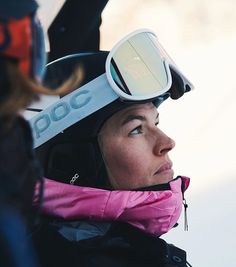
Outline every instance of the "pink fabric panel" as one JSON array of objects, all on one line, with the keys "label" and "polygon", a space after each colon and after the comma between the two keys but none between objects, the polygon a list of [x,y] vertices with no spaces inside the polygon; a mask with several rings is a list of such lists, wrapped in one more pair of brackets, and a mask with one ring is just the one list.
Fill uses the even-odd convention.
[{"label": "pink fabric panel", "polygon": [[67,220],[76,220],[81,219],[98,220],[111,221],[116,220],[126,222],[147,232],[154,235],[160,235],[166,232],[173,227],[179,218],[182,208],[182,201],[183,197],[181,189],[181,183],[184,182],[185,191],[189,184],[189,178],[185,177],[180,178],[170,182],[171,190],[157,191],[127,191],[116,190],[112,191],[87,187],[83,187],[66,184],[47,179],[45,179],[45,183],[44,202],[42,207],[43,213],[51,216],[55,216]]}]

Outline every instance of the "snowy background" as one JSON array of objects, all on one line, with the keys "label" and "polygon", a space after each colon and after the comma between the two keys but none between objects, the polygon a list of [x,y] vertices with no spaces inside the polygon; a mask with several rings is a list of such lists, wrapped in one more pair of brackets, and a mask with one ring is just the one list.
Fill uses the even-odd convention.
[{"label": "snowy background", "polygon": [[[188,213],[189,231],[184,233],[183,218],[181,218],[179,227],[164,236],[165,239],[187,250],[189,262],[196,267],[213,267],[236,266],[236,232],[235,227],[236,211],[235,204],[236,188],[235,184],[236,170],[235,152],[236,148],[236,129],[235,125],[236,107],[236,51],[236,0],[110,0],[103,12],[103,22],[101,28],[101,50],[109,50],[120,39],[128,33],[138,28],[150,28],[156,33],[160,41],[182,70],[195,86],[195,90],[177,101],[167,101],[160,109],[160,127],[170,135],[176,142],[176,146],[171,155],[174,165],[176,175],[181,174],[191,177],[191,185],[186,194],[186,198],[189,205]],[[41,0],[40,15],[45,31],[62,4],[63,0]]]}]

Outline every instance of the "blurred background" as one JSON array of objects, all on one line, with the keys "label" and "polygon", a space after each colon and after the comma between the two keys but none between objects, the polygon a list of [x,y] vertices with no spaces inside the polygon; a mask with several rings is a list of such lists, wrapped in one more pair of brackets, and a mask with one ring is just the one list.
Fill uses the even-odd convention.
[{"label": "blurred background", "polygon": [[[163,237],[169,242],[179,246],[187,251],[189,261],[193,266],[212,267],[235,266],[236,232],[235,228],[236,212],[235,203],[236,189],[235,185],[236,169],[235,159],[236,143],[235,139],[236,133],[235,121],[236,109],[236,81],[235,77],[236,63],[236,4],[235,0],[128,0],[110,0],[102,13],[101,37],[100,50],[110,50],[114,44],[126,34],[138,28],[150,28],[156,33],[160,41],[179,67],[192,82],[195,86],[195,90],[177,101],[167,101],[160,108],[160,127],[176,141],[176,146],[171,155],[176,175],[181,174],[191,177],[191,185],[187,193],[189,232],[184,232],[183,218],[180,219],[179,226]],[[62,5],[64,0],[40,0],[41,7],[39,13],[45,32]]]}]

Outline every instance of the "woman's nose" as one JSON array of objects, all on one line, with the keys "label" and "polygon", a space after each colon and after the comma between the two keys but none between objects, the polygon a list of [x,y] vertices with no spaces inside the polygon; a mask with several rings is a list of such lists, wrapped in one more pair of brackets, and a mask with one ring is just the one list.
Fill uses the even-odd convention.
[{"label": "woman's nose", "polygon": [[166,154],[175,147],[175,141],[172,139],[159,129],[158,128],[158,132],[156,136],[156,139],[154,147],[154,154],[160,156],[162,156]]}]

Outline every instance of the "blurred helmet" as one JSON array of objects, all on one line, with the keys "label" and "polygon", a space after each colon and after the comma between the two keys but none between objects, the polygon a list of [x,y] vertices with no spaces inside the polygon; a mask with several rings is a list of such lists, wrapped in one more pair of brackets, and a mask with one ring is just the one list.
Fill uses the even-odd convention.
[{"label": "blurred helmet", "polygon": [[36,12],[38,5],[34,0],[6,0],[8,1],[0,0],[0,58],[1,64],[4,64],[4,59],[7,58],[17,62],[22,73],[37,81],[41,80],[45,68],[46,58],[43,31],[38,19],[37,20]]}]

